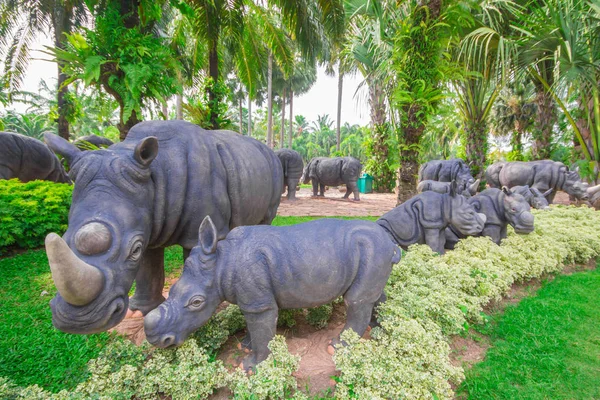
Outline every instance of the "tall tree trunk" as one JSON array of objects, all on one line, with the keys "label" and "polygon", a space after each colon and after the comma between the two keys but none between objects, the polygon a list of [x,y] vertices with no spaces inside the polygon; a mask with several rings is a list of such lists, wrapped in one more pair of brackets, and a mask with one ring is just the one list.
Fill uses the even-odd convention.
[{"label": "tall tree trunk", "polygon": [[[69,88],[64,84],[68,77],[62,71],[65,62],[58,61],[57,65],[58,71],[58,80],[57,99],[58,117],[57,121],[58,129],[58,135],[69,141],[69,123],[67,117],[71,108],[68,99]],[[52,14],[52,20],[54,31],[54,37],[55,47],[65,51],[64,41],[66,40],[65,34],[71,33],[72,8],[69,8],[64,2],[56,1],[54,7]]]},{"label": "tall tree trunk", "polygon": [[183,98],[182,94],[176,94],[176,118],[179,120],[183,120]]},{"label": "tall tree trunk", "polygon": [[383,89],[379,83],[372,80],[369,83],[369,101],[371,112],[371,127],[373,138],[372,152],[369,172],[373,175],[374,181],[374,189],[378,192],[388,192],[394,184],[395,178],[394,171],[389,168],[388,163],[389,148],[387,142],[389,133],[388,126],[386,122],[386,112],[385,95]]},{"label": "tall tree trunk", "polygon": [[239,131],[240,135],[243,135],[243,112],[242,97],[240,96],[238,100],[239,110]]},{"label": "tall tree trunk", "polygon": [[284,88],[283,91],[282,99],[281,114],[281,127],[280,136],[279,147],[280,149],[284,147],[285,131],[285,112],[286,88]]},{"label": "tall tree trunk", "polygon": [[120,141],[124,141],[130,129],[135,125],[141,121],[134,110],[131,115],[127,121],[123,121],[124,107],[120,105],[120,121],[117,127],[118,127],[120,134]]},{"label": "tall tree trunk", "polygon": [[290,105],[289,126],[288,146],[289,147],[287,148],[292,149],[293,131],[293,104],[294,94],[292,89],[290,92]]},{"label": "tall tree trunk", "polygon": [[338,91],[337,114],[336,137],[336,151],[340,152],[341,138],[341,118],[342,100],[343,78],[343,74],[340,67],[340,71],[338,73]]},{"label": "tall tree trunk", "polygon": [[465,125],[466,155],[466,163],[470,166],[472,174],[475,179],[482,179],[485,168],[485,162],[488,149],[488,130],[485,122],[473,122],[471,121]]},{"label": "tall tree trunk", "polygon": [[248,122],[247,133],[249,137],[252,137],[252,102],[251,97],[249,92],[248,97]]},{"label": "tall tree trunk", "polygon": [[214,89],[219,81],[219,63],[218,56],[217,41],[215,40],[212,44],[209,51],[209,75],[212,79],[211,85],[207,87],[209,102],[210,117],[209,120],[210,129],[220,129],[219,123],[218,106],[219,99]]},{"label": "tall tree trunk", "polygon": [[165,120],[169,120],[168,107],[166,103],[166,101],[165,103],[161,105],[161,111],[163,115]]},{"label": "tall tree trunk", "polygon": [[[535,102],[537,106],[537,111],[535,121],[533,134],[534,142],[532,148],[532,152],[533,158],[538,160],[550,158],[553,133],[553,128],[557,120],[556,105],[551,93],[549,93],[541,82],[534,81],[536,93]],[[544,61],[541,65],[541,73],[548,85],[552,86],[554,82],[553,75],[553,71],[554,63],[550,61]]]},{"label": "tall tree trunk", "polygon": [[273,114],[272,105],[273,107],[272,98],[272,67],[273,57],[271,53],[269,53],[268,62],[268,88],[267,86],[268,106],[267,136],[267,145],[271,148],[273,148],[273,123],[272,112]]},{"label": "tall tree trunk", "polygon": [[420,112],[421,109],[419,105],[412,104],[403,108],[406,118],[406,123],[403,127],[403,141],[400,152],[400,166],[398,170],[398,174],[397,187],[398,191],[397,196],[397,205],[405,202],[416,194],[417,178],[419,167],[419,153],[417,149],[421,136],[425,128],[425,122]]}]

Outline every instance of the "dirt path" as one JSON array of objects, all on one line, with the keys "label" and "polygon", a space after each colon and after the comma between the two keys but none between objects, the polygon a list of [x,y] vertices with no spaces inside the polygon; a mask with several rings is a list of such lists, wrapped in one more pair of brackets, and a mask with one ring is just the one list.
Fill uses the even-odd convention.
[{"label": "dirt path", "polygon": [[396,195],[393,193],[387,193],[383,194],[379,193],[360,194],[360,201],[356,202],[352,200],[342,199],[345,189],[341,191],[335,188],[331,188],[325,192],[325,197],[312,198],[312,190],[303,187],[297,194],[298,201],[292,202],[288,201],[284,196],[278,209],[278,215],[283,216],[380,216],[394,208],[396,204]]}]

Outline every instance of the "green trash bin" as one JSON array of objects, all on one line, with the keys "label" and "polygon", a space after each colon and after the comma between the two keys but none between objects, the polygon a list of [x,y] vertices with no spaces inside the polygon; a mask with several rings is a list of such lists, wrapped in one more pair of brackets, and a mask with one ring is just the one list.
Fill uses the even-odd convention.
[{"label": "green trash bin", "polygon": [[358,184],[358,188],[360,193],[372,193],[373,177],[368,174],[364,173],[359,177],[357,184]]}]

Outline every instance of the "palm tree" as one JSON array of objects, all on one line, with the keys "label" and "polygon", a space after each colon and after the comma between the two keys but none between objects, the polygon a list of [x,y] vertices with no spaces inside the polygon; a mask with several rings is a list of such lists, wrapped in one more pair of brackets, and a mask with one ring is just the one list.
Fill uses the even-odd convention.
[{"label": "palm tree", "polygon": [[[0,6],[0,56],[4,56],[4,73],[7,78],[6,84],[11,92],[19,89],[30,59],[30,47],[36,37],[49,32],[53,32],[55,48],[64,50],[66,42],[66,35],[71,33],[73,27],[81,26],[87,20],[87,14],[84,1],[78,0],[41,0],[37,1],[19,0],[4,0]],[[58,86],[57,95],[58,117],[58,134],[65,139],[69,139],[69,114],[71,110],[68,99],[69,95],[67,83],[67,75],[62,71],[63,63],[58,61]]]},{"label": "palm tree", "polygon": [[492,119],[493,133],[497,135],[510,135],[510,143],[512,148],[511,161],[523,161],[523,137],[527,131],[533,124],[536,113],[537,107],[533,100],[533,91],[530,85],[526,85],[514,83],[502,89],[493,108]]}]

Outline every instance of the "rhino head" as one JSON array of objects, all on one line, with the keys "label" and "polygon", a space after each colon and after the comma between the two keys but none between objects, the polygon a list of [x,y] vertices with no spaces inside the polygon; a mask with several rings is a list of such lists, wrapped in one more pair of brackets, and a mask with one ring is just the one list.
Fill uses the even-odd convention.
[{"label": "rhino head", "polygon": [[449,194],[451,203],[451,210],[449,218],[449,223],[462,234],[468,236],[475,236],[481,233],[484,228],[486,220],[486,215],[481,213],[477,213],[474,207],[467,200],[464,196],[458,194],[458,183],[454,180],[450,186],[450,190]]},{"label": "rhino head", "polygon": [[523,234],[531,233],[534,229],[534,217],[530,210],[530,206],[526,199],[522,195],[512,192],[508,187],[503,187],[502,191],[505,195],[502,203],[504,210],[504,215],[510,225],[514,228],[516,233]]},{"label": "rhino head", "polygon": [[51,232],[46,239],[46,250],[54,282],[59,293],[50,302],[55,327],[66,332],[87,334],[107,330],[121,321],[125,316],[128,306],[128,293],[139,269],[142,257],[149,243],[152,227],[152,213],[154,193],[149,166],[158,154],[158,140],[152,136],[135,143],[120,143],[109,150],[81,151],[72,144],[55,135],[47,134],[44,139],[55,152],[64,156],[71,166],[70,176],[75,180],[68,228],[63,237]]},{"label": "rhino head", "polygon": [[589,196],[588,191],[589,185],[581,180],[579,173],[579,167],[574,170],[565,170],[565,179],[563,187],[564,191],[573,196],[578,200],[587,200]]},{"label": "rhino head", "polygon": [[222,301],[218,286],[215,282],[215,268],[217,264],[217,229],[208,215],[203,221],[199,229],[199,244],[191,250],[190,256],[186,259],[182,275],[178,281],[171,287],[168,298],[160,306],[148,313],[144,319],[144,327],[147,340],[157,347],[166,348],[180,345],[192,333],[206,323],[215,312],[218,306]]}]

